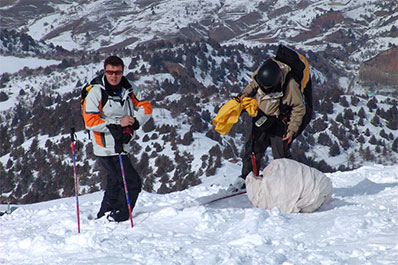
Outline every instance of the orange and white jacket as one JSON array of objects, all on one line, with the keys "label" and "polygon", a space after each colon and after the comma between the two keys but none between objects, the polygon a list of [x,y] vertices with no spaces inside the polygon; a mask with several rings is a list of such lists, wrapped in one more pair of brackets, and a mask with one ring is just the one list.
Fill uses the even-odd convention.
[{"label": "orange and white jacket", "polygon": [[[83,117],[86,128],[90,131],[90,135],[92,140],[94,153],[97,156],[109,156],[118,155],[115,151],[115,141],[109,130],[106,126],[110,124],[115,124],[120,125],[120,120],[125,116],[133,116],[138,121],[140,126],[142,126],[150,119],[152,112],[152,107],[149,101],[141,101],[141,95],[138,88],[124,77],[122,79],[122,91],[121,96],[113,96],[108,94],[105,89],[104,80],[104,76],[94,79],[97,81],[90,84],[94,85],[88,93],[83,105]],[[130,144],[123,144],[124,154],[128,153],[130,150]]]}]

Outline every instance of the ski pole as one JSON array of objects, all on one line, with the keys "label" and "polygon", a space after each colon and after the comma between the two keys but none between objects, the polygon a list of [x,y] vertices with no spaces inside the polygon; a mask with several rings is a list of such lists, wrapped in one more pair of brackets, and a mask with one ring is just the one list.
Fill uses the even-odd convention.
[{"label": "ski pole", "polygon": [[[253,172],[256,177],[258,176],[257,169],[256,160],[254,150],[254,134],[252,131],[252,149],[251,160],[252,164]],[[254,130],[254,125],[253,128],[252,130]]]},{"label": "ski pole", "polygon": [[203,205],[212,203],[218,201],[229,198],[240,195],[247,193],[247,191],[241,191],[243,192],[239,192],[234,194],[229,195],[219,198],[214,199],[208,202],[201,204]]},{"label": "ski pole", "polygon": [[255,153],[253,152],[252,151],[251,158],[253,170],[254,175],[256,176],[258,175],[257,172],[257,168],[255,158]]},{"label": "ski pole", "polygon": [[133,224],[132,214],[130,201],[127,187],[125,175],[123,163],[121,153],[119,153],[119,158],[120,164],[122,175],[123,182],[125,191],[126,198],[128,206],[129,214],[131,225],[132,229],[134,225]]},{"label": "ski pole", "polygon": [[71,137],[71,144],[73,161],[74,175],[74,181],[76,200],[77,219],[78,227],[78,233],[80,233],[80,223],[79,206],[78,195],[79,193],[78,180],[76,168],[75,149],[74,140],[75,142],[75,128],[73,127],[72,126],[70,135]]}]

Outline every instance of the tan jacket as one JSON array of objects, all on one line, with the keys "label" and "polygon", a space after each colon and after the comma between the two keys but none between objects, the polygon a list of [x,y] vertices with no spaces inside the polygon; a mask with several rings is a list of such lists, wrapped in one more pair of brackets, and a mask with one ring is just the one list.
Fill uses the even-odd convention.
[{"label": "tan jacket", "polygon": [[[292,78],[287,82],[289,82],[286,88],[285,94],[278,92],[266,94],[261,90],[259,85],[254,77],[256,76],[259,68],[253,73],[251,82],[245,88],[241,94],[245,96],[251,95],[253,91],[257,91],[255,98],[257,101],[259,109],[265,113],[268,116],[278,117],[280,114],[279,105],[282,98],[282,103],[292,107],[290,118],[287,131],[288,132],[295,134],[298,130],[301,124],[303,116],[304,116],[306,111],[302,94],[299,89],[298,83]],[[283,74],[282,87],[286,81],[285,79],[287,75],[291,69],[288,65],[276,60],[274,60],[279,66]]]}]

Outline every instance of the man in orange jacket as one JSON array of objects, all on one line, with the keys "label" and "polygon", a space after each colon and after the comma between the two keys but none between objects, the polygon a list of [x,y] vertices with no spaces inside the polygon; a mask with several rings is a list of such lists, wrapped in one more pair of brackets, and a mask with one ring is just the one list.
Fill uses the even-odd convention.
[{"label": "man in orange jacket", "polygon": [[140,177],[132,165],[128,156],[130,149],[129,142],[133,137],[135,130],[142,126],[150,119],[152,111],[151,104],[147,101],[140,101],[141,96],[137,87],[123,76],[124,64],[122,60],[116,56],[110,56],[105,60],[104,67],[104,74],[97,77],[91,83],[92,87],[88,93],[83,103],[83,116],[86,128],[90,131],[94,153],[102,166],[106,169],[107,175],[107,184],[100,210],[97,215],[97,218],[101,218],[105,213],[110,212],[108,219],[119,222],[128,220],[129,215],[126,198],[124,194],[122,175],[120,163],[118,155],[121,155],[123,163],[131,208],[133,208],[140,192],[142,183]]}]

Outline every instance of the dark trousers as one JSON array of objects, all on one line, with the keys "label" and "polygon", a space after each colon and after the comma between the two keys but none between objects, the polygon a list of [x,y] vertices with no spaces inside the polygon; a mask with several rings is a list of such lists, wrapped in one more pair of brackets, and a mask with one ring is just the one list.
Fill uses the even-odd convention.
[{"label": "dark trousers", "polygon": [[[129,210],[128,209],[122,175],[120,163],[119,156],[111,156],[107,157],[97,157],[102,166],[104,167],[107,173],[106,180],[107,178],[107,183],[103,199],[101,204],[101,208],[98,214],[98,217],[104,216],[105,212],[116,210],[119,210],[124,212]],[[137,172],[132,165],[130,160],[127,155],[123,155],[122,158],[126,181],[131,207],[133,209],[137,200],[139,194],[141,190],[142,183],[140,178]]]},{"label": "dark trousers", "polygon": [[254,151],[255,156],[255,160],[257,172],[256,171],[257,176],[259,169],[263,167],[263,159],[266,149],[271,146],[274,159],[283,158],[290,158],[289,147],[288,142],[281,139],[285,132],[284,125],[274,121],[270,124],[260,127],[255,126],[253,121],[252,131],[251,138],[246,142],[245,146],[245,150],[243,158],[243,163],[241,176],[244,180],[248,174],[253,171],[253,167],[251,155]]}]

